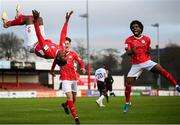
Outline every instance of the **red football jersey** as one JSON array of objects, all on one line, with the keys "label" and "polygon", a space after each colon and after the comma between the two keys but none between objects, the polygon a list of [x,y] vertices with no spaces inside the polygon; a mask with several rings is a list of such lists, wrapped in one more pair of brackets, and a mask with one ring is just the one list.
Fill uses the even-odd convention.
[{"label": "red football jersey", "polygon": [[131,60],[132,64],[137,64],[142,63],[151,59],[151,58],[148,53],[150,49],[150,45],[151,41],[149,37],[144,35],[142,35],[142,36],[138,38],[134,36],[131,36],[127,38],[125,42],[126,46],[126,50],[129,49],[135,49],[135,53],[133,53],[132,57],[131,55]]},{"label": "red football jersey", "polygon": [[85,66],[82,60],[75,52],[71,51],[67,52],[66,56],[67,60],[67,64],[63,66],[60,67],[60,79],[63,80],[77,80],[77,76],[74,66],[74,61],[78,61],[77,62],[80,66],[80,68],[85,68]]},{"label": "red football jersey", "polygon": [[43,41],[43,46],[42,44],[41,46],[39,41],[36,43],[34,49],[35,47],[35,54],[40,57],[42,57],[48,59],[52,59],[56,57],[56,53],[58,52],[59,48],[59,46],[51,41],[51,40],[46,39],[46,40]]},{"label": "red football jersey", "polygon": [[34,48],[35,50],[35,54],[38,56],[48,59],[53,59],[55,58],[57,53],[59,49],[64,49],[64,45],[66,44],[64,44],[67,32],[67,28],[68,24],[66,23],[65,22],[61,32],[60,37],[59,45],[58,45],[54,43],[50,40],[48,39],[44,39],[40,31],[39,25],[40,24],[36,23],[34,24],[37,36],[39,41],[36,43]]}]

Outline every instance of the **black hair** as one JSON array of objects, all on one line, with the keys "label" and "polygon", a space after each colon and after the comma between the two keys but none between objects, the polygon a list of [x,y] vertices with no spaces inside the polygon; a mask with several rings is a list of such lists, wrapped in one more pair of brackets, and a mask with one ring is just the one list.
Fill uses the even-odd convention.
[{"label": "black hair", "polygon": [[130,24],[130,28],[132,32],[132,27],[134,24],[138,24],[141,29],[141,34],[143,31],[143,25],[140,21],[136,20],[133,20]]},{"label": "black hair", "polygon": [[64,39],[70,42],[68,43],[71,43],[71,39],[68,37],[67,37]]},{"label": "black hair", "polygon": [[67,64],[67,59],[65,58],[61,58],[61,59],[57,57],[56,58],[55,60],[57,65],[60,66],[65,66],[63,65]]},{"label": "black hair", "polygon": [[108,66],[105,64],[103,64],[103,68],[107,70],[108,70]]}]

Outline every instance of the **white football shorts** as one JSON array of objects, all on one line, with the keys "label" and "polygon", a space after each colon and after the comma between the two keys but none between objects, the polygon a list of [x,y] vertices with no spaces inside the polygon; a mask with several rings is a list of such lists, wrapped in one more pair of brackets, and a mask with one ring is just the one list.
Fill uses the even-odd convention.
[{"label": "white football shorts", "polygon": [[[25,28],[25,44],[24,42],[25,46],[25,47],[30,48],[34,46],[37,42],[38,40],[34,26],[34,24],[30,24],[32,25],[26,25]],[[41,25],[39,26],[41,34],[42,35],[45,40],[46,38],[46,37],[44,29],[44,25]]]},{"label": "white football shorts", "polygon": [[149,60],[143,63],[138,64],[134,64],[132,65],[130,70],[127,76],[128,77],[134,77],[138,78],[140,76],[144,69],[148,70],[148,71],[152,69],[157,63],[151,60]]},{"label": "white football shorts", "polygon": [[63,89],[64,93],[71,92],[77,92],[77,81],[76,80],[72,81],[66,80],[62,80],[62,91]]}]

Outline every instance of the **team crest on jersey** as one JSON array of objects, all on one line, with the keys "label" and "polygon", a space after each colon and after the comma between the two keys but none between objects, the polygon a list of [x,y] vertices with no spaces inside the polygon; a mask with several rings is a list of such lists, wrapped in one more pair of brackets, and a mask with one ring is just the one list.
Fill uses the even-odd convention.
[{"label": "team crest on jersey", "polygon": [[29,34],[31,31],[31,29],[30,28],[32,27],[28,27],[28,30],[27,30]]},{"label": "team crest on jersey", "polygon": [[68,56],[68,58],[72,58],[72,56]]},{"label": "team crest on jersey", "polygon": [[145,42],[145,40],[140,41],[144,44]]}]

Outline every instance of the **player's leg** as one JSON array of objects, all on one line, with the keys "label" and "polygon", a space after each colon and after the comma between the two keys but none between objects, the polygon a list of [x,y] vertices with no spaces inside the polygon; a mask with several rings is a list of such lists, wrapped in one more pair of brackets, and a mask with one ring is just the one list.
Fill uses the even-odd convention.
[{"label": "player's leg", "polygon": [[37,41],[37,39],[33,23],[33,18],[32,16],[28,16],[20,15],[13,20],[9,21],[8,22],[7,15],[6,13],[3,13],[2,17],[3,21],[3,24],[5,28],[7,28],[11,26],[24,25],[25,25],[25,32],[27,40],[26,39],[24,45],[27,49],[32,50],[29,48],[33,48],[34,47],[30,47],[28,46],[34,45]]},{"label": "player's leg", "polygon": [[103,100],[106,95],[105,86],[103,90],[102,88],[102,93],[101,98],[102,96],[100,103],[100,107],[105,107],[104,103],[103,105]]},{"label": "player's leg", "polygon": [[115,95],[113,91],[112,90],[112,85],[113,84],[109,85],[109,88],[110,96],[114,96],[115,98]]},{"label": "player's leg", "polygon": [[109,104],[109,88],[106,84],[105,95],[107,104],[108,102]]},{"label": "player's leg", "polygon": [[76,99],[77,95],[76,97],[77,93],[78,92],[73,92],[73,101],[75,104],[76,101]]},{"label": "player's leg", "polygon": [[33,16],[29,15],[24,15],[20,13],[20,8],[21,8],[18,4],[16,7],[16,15],[14,20],[8,21],[8,17],[6,12],[3,12],[2,17],[3,23],[5,28],[12,26],[23,25],[33,24],[33,22],[30,23],[26,22],[30,19],[34,20],[33,19]]},{"label": "player's leg", "polygon": [[[30,21],[30,22],[28,21],[27,22],[25,21],[26,22],[26,25],[33,25],[34,28],[33,21],[34,19],[32,15],[23,15],[21,11],[21,6],[19,4],[16,6],[16,16],[15,16],[15,19],[20,17],[22,16],[28,20],[32,20],[32,21]],[[42,35],[45,38],[47,36],[45,36],[45,32],[44,32],[44,24],[43,24],[43,21],[41,17],[38,19],[38,23],[39,23],[40,28]],[[29,22],[29,23],[28,23]]]},{"label": "player's leg", "polygon": [[97,98],[96,103],[99,107],[100,103],[100,98],[102,94],[101,91],[99,83],[99,81],[97,81],[97,88],[99,92],[99,95],[100,93],[98,100]]},{"label": "player's leg", "polygon": [[78,118],[77,112],[75,107],[74,104],[73,100],[73,96],[72,92],[67,92],[66,94],[68,102],[68,106],[72,116],[74,119]]},{"label": "player's leg", "polygon": [[[77,92],[73,92],[72,95],[73,93],[73,103],[75,104]],[[74,119],[75,120],[75,124],[80,124],[80,121],[77,115]]]},{"label": "player's leg", "polygon": [[105,87],[104,86],[104,82],[98,81],[97,82],[97,87],[100,94],[99,98],[96,100],[97,105],[100,107],[104,107],[103,103],[104,95]]},{"label": "player's leg", "polygon": [[125,103],[123,111],[126,113],[127,112],[128,112],[130,104],[130,100],[131,88],[135,81],[141,74],[143,70],[140,65],[132,65],[132,66],[127,76],[127,78],[125,84]]},{"label": "player's leg", "polygon": [[[71,87],[70,83],[66,81],[62,81],[61,84],[62,82],[62,89],[64,93],[68,93],[66,92],[71,91]],[[68,114],[69,114],[68,103],[68,98],[67,98],[64,103],[61,104],[61,105],[63,108],[65,113]]]},{"label": "player's leg", "polygon": [[136,77],[127,77],[127,79],[125,85],[125,100],[124,111],[125,113],[129,111],[129,107],[131,102],[130,101],[131,95],[130,97],[131,93],[131,89],[133,84],[134,84]]},{"label": "player's leg", "polygon": [[11,26],[21,25],[25,25],[26,24],[25,19],[23,15],[19,16],[15,19],[10,21],[8,19],[7,13],[5,12],[4,11],[2,15],[3,25],[6,29],[7,28]]},{"label": "player's leg", "polygon": [[65,102],[60,105],[63,107],[65,113],[68,114],[69,114],[68,104],[68,100],[65,101]]},{"label": "player's leg", "polygon": [[62,89],[66,94],[68,106],[72,116],[75,121],[76,124],[80,124],[76,109],[74,105],[73,99],[73,95],[75,95],[75,93],[77,90],[76,82],[74,81],[69,81],[65,80],[63,81],[62,82]]},{"label": "player's leg", "polygon": [[180,88],[178,84],[177,83],[177,82],[173,76],[165,69],[163,68],[158,64],[156,64],[151,70],[151,72],[160,74],[162,76],[167,80],[175,87],[177,88],[175,89],[179,92],[180,92]]}]

